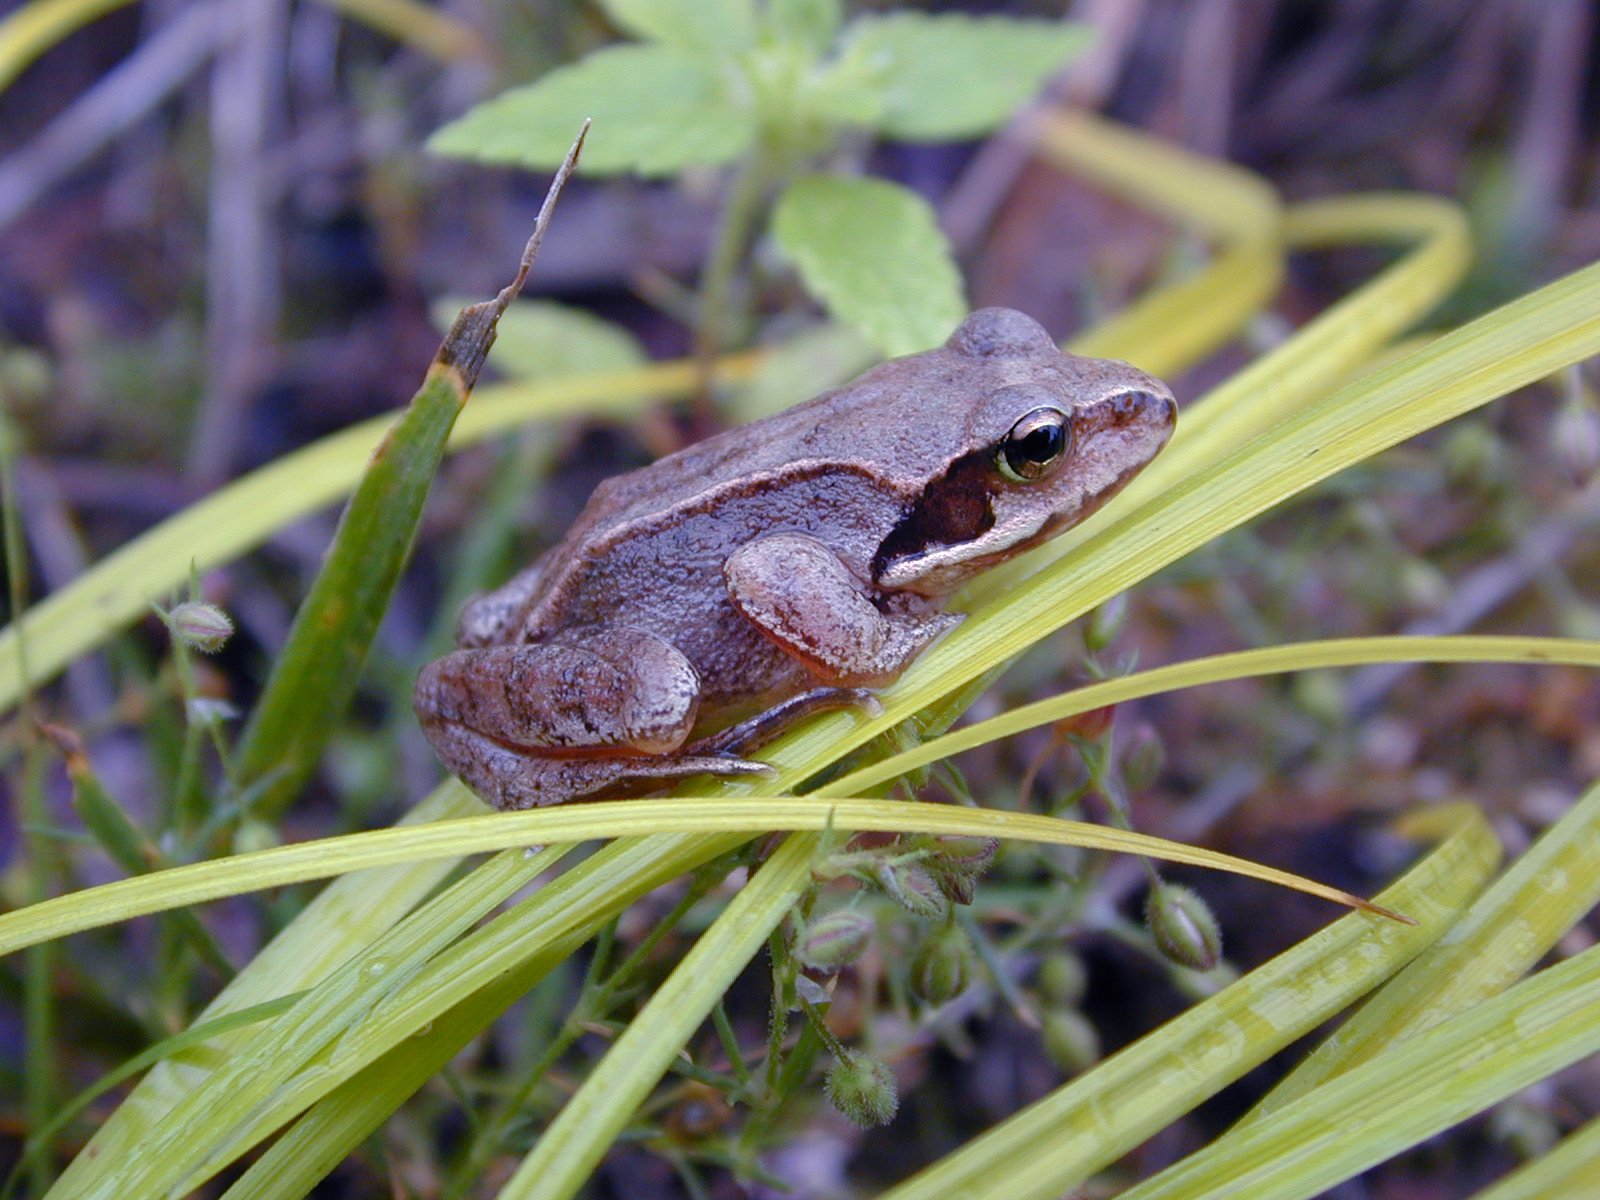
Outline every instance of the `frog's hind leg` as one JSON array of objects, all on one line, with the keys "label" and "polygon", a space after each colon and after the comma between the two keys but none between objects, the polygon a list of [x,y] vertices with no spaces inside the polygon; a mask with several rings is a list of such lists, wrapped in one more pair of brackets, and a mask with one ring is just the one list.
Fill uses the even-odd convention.
[{"label": "frog's hind leg", "polygon": [[882,713],[882,705],[869,690],[862,688],[820,687],[791,697],[740,723],[691,743],[686,749],[689,753],[748,754],[766,745],[793,724],[816,713],[852,708],[874,718]]},{"label": "frog's hind leg", "polygon": [[426,733],[446,765],[498,808],[523,808],[550,804],[638,782],[703,773],[738,774],[768,769],[727,755],[678,753],[693,726],[698,707],[699,679],[691,664],[674,646],[648,633],[624,629],[573,630],[559,642],[504,645],[459,650],[427,666],[418,678],[413,704]]},{"label": "frog's hind leg", "polygon": [[576,757],[545,756],[507,746],[459,724],[445,722],[427,728],[429,737],[441,759],[479,795],[495,807],[507,811],[554,805],[570,801],[638,794],[671,780],[701,774],[728,775],[771,774],[773,769],[764,764],[724,755],[707,754],[630,757],[611,755]]}]

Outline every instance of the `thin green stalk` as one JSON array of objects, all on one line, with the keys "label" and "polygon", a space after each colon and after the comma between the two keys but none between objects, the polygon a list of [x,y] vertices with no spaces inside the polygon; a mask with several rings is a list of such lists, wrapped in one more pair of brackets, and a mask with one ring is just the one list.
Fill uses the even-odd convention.
[{"label": "thin green stalk", "polygon": [[770,174],[765,153],[759,146],[741,158],[719,220],[717,231],[702,270],[694,353],[702,394],[709,394],[715,360],[726,341],[732,323],[736,275],[767,195]]},{"label": "thin green stalk", "polygon": [[[55,848],[45,831],[51,823],[43,789],[48,750],[37,729],[37,711],[27,653],[27,637],[23,621],[30,576],[15,473],[17,438],[8,414],[0,410],[0,506],[3,510],[3,541],[8,580],[10,614],[18,632],[16,650],[22,685],[23,754],[19,809],[27,851],[27,895],[30,903],[38,904],[51,896],[51,877],[58,875]],[[43,1129],[56,1105],[57,1095],[52,981],[57,953],[52,945],[31,946],[24,960],[24,1024],[23,1111],[29,1131]],[[28,1173],[31,1195],[41,1198],[54,1178],[49,1147],[29,1164]]]}]

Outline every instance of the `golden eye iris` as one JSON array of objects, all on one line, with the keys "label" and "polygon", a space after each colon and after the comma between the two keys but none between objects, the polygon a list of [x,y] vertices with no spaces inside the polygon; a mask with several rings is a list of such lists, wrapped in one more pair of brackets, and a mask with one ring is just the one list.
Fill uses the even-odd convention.
[{"label": "golden eye iris", "polygon": [[1002,475],[1011,482],[1020,483],[1036,481],[1048,474],[1064,456],[1069,444],[1068,420],[1065,414],[1053,408],[1041,408],[1026,415],[1015,424],[999,447],[996,456],[997,465]]}]

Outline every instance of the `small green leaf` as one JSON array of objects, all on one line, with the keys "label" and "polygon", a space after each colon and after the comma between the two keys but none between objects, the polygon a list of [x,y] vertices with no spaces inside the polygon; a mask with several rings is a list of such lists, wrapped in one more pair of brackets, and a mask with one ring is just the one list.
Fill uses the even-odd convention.
[{"label": "small green leaf", "polygon": [[753,119],[729,102],[718,74],[704,63],[664,47],[628,44],[606,48],[546,75],[536,83],[504,92],[437,131],[429,140],[429,149],[443,155],[544,169],[556,168],[564,157],[575,131],[586,117],[594,121],[579,168],[580,174],[603,175],[632,171],[645,175],[668,175],[688,165],[717,165],[738,156],[754,137]]},{"label": "small green leaf", "polygon": [[755,20],[751,0],[600,0],[608,18],[619,28],[642,39],[657,42],[688,55],[705,56],[708,52],[727,54],[751,48],[755,41]]},{"label": "small green leaf", "polygon": [[1057,68],[1086,47],[1092,35],[1086,26],[1043,20],[904,12],[859,18],[846,31],[845,61],[860,59],[877,70],[885,92],[885,107],[879,128],[888,136],[915,141],[973,137],[992,131],[1028,100]]},{"label": "small green leaf", "polygon": [[842,20],[842,6],[839,0],[769,0],[767,8],[769,22],[773,35],[779,40],[796,42],[819,54],[825,52],[831,44]]},{"label": "small green leaf", "polygon": [[[548,301],[517,300],[511,303],[500,318],[496,340],[489,353],[489,362],[504,374],[525,382],[577,374],[627,370],[644,365],[647,358],[637,339],[627,329],[583,310]],[[448,328],[461,308],[473,301],[458,297],[442,297],[430,306],[435,323]]]},{"label": "small green leaf", "polygon": [[779,245],[795,263],[806,286],[836,318],[854,326],[890,357],[922,351],[942,342],[967,313],[962,284],[948,244],[928,203],[908,189],[881,179],[813,174],[800,177],[785,191],[776,208],[772,226]]}]

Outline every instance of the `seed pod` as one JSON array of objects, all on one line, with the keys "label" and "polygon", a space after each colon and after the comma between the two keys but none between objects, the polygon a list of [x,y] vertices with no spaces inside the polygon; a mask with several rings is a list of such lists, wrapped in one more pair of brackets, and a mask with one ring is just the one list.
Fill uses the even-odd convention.
[{"label": "seed pod", "polygon": [[913,862],[892,863],[879,859],[874,872],[878,883],[891,898],[912,913],[923,916],[942,916],[948,909],[949,902],[934,876],[921,864]]},{"label": "seed pod", "polygon": [[1086,649],[1091,653],[1097,654],[1107,648],[1116,638],[1125,624],[1128,612],[1127,592],[1122,592],[1112,597],[1094,610],[1084,628],[1083,637]]},{"label": "seed pod", "polygon": [[851,1122],[862,1129],[890,1123],[898,1109],[898,1090],[892,1071],[882,1060],[864,1054],[848,1052],[846,1057],[839,1060],[827,1073],[825,1087],[830,1102]]},{"label": "seed pod", "polygon": [[1035,979],[1035,983],[1044,996],[1055,1005],[1074,1007],[1082,1000],[1087,988],[1087,971],[1080,957],[1071,951],[1059,951],[1047,955],[1040,964]]},{"label": "seed pod", "polygon": [[173,637],[189,646],[206,653],[216,652],[224,645],[233,632],[233,624],[227,615],[217,606],[202,601],[187,601],[176,606],[165,618]]},{"label": "seed pod", "polygon": [[1208,971],[1215,967],[1220,959],[1221,937],[1217,921],[1204,901],[1188,887],[1162,882],[1150,892],[1146,902],[1145,913],[1147,925],[1163,955],[1174,963],[1199,971]]},{"label": "seed pod", "polygon": [[795,945],[795,955],[802,965],[810,969],[833,973],[857,959],[866,948],[876,928],[875,922],[865,914],[853,909],[842,909],[810,922]]},{"label": "seed pod", "polygon": [[912,842],[912,847],[928,854],[922,863],[948,899],[954,903],[970,904],[974,898],[977,881],[992,862],[1000,845],[996,839],[955,835],[918,835]]},{"label": "seed pod", "polygon": [[910,982],[913,991],[931,1006],[938,1006],[960,995],[970,985],[974,963],[974,950],[965,932],[954,923],[947,923],[931,933],[919,949],[912,963]]},{"label": "seed pod", "polygon": [[1042,1017],[1042,1033],[1045,1049],[1054,1064],[1066,1075],[1075,1075],[1093,1065],[1100,1057],[1100,1045],[1097,1031],[1084,1015],[1075,1008],[1063,1007],[1047,1010]]}]

